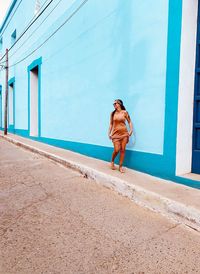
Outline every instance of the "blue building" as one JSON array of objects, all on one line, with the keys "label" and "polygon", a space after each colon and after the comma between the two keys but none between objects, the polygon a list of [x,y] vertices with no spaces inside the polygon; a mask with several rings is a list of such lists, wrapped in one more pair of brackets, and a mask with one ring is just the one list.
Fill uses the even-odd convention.
[{"label": "blue building", "polygon": [[115,99],[122,99],[133,121],[135,134],[128,144],[125,163],[128,167],[163,178],[200,188],[200,138],[200,91],[199,87],[200,63],[199,49],[200,42],[199,33],[198,0],[124,0],[111,0],[107,1],[97,0],[33,0],[27,1],[13,0],[0,29],[0,63],[1,67],[0,78],[0,127],[4,129],[5,75],[5,52],[8,47],[9,69],[8,128],[10,132],[78,152],[90,156],[110,161],[112,150],[112,144],[108,137],[109,116],[113,108],[112,104]]}]

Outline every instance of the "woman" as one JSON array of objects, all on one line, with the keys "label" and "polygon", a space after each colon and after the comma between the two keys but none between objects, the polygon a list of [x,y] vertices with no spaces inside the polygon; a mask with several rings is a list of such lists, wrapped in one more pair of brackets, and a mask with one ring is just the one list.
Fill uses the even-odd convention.
[{"label": "woman", "polygon": [[[113,105],[114,105],[115,110],[111,113],[110,119],[109,134],[109,138],[113,140],[112,141],[114,145],[114,150],[112,156],[111,165],[111,169],[115,169],[114,161],[118,153],[120,152],[119,172],[124,173],[124,169],[122,167],[124,159],[125,153],[126,144],[127,144],[129,140],[129,136],[131,136],[133,131],[133,126],[130,117],[123,104],[122,100],[118,99],[116,100],[115,100]],[[130,128],[129,133],[126,126],[126,120],[128,121],[129,127]]]}]

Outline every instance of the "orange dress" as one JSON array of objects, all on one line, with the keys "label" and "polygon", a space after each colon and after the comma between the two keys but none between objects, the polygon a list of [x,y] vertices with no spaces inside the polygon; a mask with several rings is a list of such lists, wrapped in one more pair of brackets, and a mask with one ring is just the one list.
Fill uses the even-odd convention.
[{"label": "orange dress", "polygon": [[118,113],[116,111],[113,118],[113,125],[111,134],[111,138],[113,142],[121,141],[122,139],[127,138],[127,144],[129,140],[129,134],[126,125],[126,111],[122,111]]}]

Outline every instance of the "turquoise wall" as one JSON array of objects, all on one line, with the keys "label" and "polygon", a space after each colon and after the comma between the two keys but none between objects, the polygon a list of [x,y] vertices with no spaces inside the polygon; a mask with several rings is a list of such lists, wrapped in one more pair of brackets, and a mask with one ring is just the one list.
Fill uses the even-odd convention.
[{"label": "turquoise wall", "polygon": [[[28,83],[27,68],[36,58],[43,57],[41,72],[41,135],[45,137],[110,147],[112,145],[107,135],[110,114],[113,109],[112,103],[115,98],[121,98],[130,114],[134,123],[135,135],[128,146],[129,150],[134,150],[159,154],[163,154],[166,71],[167,34],[168,16],[168,0],[152,1],[125,1],[115,0],[104,2],[98,0],[87,2],[46,44],[28,58],[11,69],[11,76],[15,76],[16,80],[15,86],[16,94],[16,128],[27,129],[28,125],[27,116],[28,112],[27,81]],[[79,1],[68,3],[69,8],[64,10],[62,1],[56,6],[59,1],[49,6],[46,15],[53,10],[49,17],[43,22],[45,15],[40,18],[10,52],[10,65],[27,55],[35,48],[72,14],[83,1]],[[21,4],[13,20],[17,33],[21,32],[20,28],[22,17],[20,13],[21,8],[28,11],[25,18],[34,16],[29,12],[34,10],[34,1],[30,1],[30,7]],[[13,27],[9,26],[5,34],[10,34]],[[35,33],[28,37],[35,28],[39,28]]]},{"label": "turquoise wall", "polygon": [[[131,142],[128,147],[131,150],[144,151],[159,154],[163,153],[164,114],[165,108],[166,62],[168,11],[168,1],[146,1],[142,3],[138,1],[107,1],[102,6],[102,1],[88,2],[53,38],[49,44],[43,56],[42,73],[42,88],[43,92],[42,99],[42,136],[71,141],[107,146],[113,146],[107,137],[108,126],[110,113],[113,109],[112,103],[115,98],[122,98],[133,120],[135,131],[135,143]],[[76,1],[76,6],[82,1]],[[48,79],[51,74],[51,81]]]},{"label": "turquoise wall", "polygon": [[[149,173],[157,176],[182,182],[175,174],[177,111],[180,49],[182,4],[180,0],[149,0],[141,1],[137,0],[127,1],[116,0],[102,1],[98,0],[92,1],[71,0],[67,2],[60,0],[54,0],[24,35],[9,52],[10,73],[9,78],[15,77],[15,133],[28,137],[28,92],[29,82],[28,73],[30,66],[36,60],[42,60],[40,67],[40,134],[40,141],[66,148],[109,161],[112,151],[112,144],[107,136],[110,114],[113,109],[112,102],[117,98],[122,99],[133,120],[135,134],[128,144],[125,163],[129,167]],[[13,24],[19,34],[29,20],[33,17],[35,1],[23,1],[13,19]],[[3,35],[4,40],[3,51],[8,47],[13,27],[9,26]],[[24,22],[22,16],[23,10],[27,10]],[[4,92],[6,86],[2,83]],[[5,75],[1,73],[2,80]]]}]

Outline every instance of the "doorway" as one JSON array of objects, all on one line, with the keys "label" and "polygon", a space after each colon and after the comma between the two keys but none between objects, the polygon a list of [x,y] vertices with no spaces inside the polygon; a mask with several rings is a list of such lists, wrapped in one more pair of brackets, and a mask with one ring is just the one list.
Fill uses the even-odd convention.
[{"label": "doorway", "polygon": [[31,70],[30,71],[30,81],[29,100],[29,104],[30,118],[29,116],[30,122],[30,129],[29,127],[30,132],[30,136],[38,137],[39,133],[39,102],[38,104],[39,96],[39,90],[38,71],[38,65]]},{"label": "doorway", "polygon": [[8,126],[10,130],[13,130],[14,128],[14,84],[13,81],[10,85],[9,83],[8,101]]},{"label": "doorway", "polygon": [[194,103],[193,122],[193,136],[192,157],[192,173],[195,173],[200,174],[200,6],[198,6],[197,30],[196,49],[196,60],[195,77],[194,98]]},{"label": "doorway", "polygon": [[32,62],[27,68],[28,72],[28,130],[29,136],[34,137],[40,137],[41,135],[41,108],[40,104],[41,90],[41,71],[42,57],[40,57]]}]

